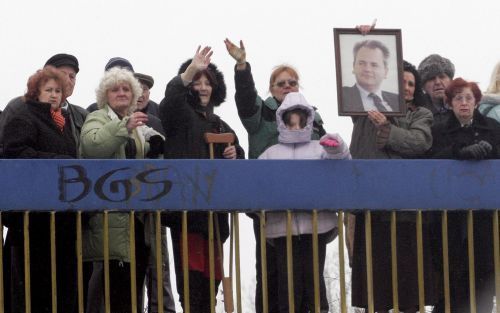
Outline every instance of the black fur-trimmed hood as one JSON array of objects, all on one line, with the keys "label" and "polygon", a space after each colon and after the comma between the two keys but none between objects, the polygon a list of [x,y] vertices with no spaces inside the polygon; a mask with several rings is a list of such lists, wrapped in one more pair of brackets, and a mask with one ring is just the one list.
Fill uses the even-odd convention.
[{"label": "black fur-trimmed hood", "polygon": [[[218,69],[216,65],[211,62],[208,67],[208,70],[213,73],[215,77],[217,82],[217,86],[212,86],[212,92],[210,101],[210,105],[214,107],[218,106],[224,102],[226,97],[226,87],[223,74]],[[191,62],[192,59],[189,59],[181,65],[179,69],[178,74],[182,74],[187,68]],[[199,97],[195,94],[196,92],[191,89],[192,94],[194,99],[197,99],[197,105],[199,102]]]}]

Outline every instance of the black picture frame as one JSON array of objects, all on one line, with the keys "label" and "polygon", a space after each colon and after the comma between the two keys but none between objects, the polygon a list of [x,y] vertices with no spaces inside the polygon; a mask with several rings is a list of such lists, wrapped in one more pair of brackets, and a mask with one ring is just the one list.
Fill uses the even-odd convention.
[{"label": "black picture frame", "polygon": [[[374,109],[374,102],[378,102],[378,110],[388,116],[405,116],[407,108],[404,99],[401,29],[374,29],[364,36],[356,28],[334,28],[334,40],[337,88],[338,116],[348,116],[367,115],[367,111]],[[375,59],[379,56],[383,56],[385,69],[381,69]],[[363,53],[373,55],[373,62],[361,58]],[[358,44],[357,56],[360,56],[355,64],[354,48]],[[373,93],[379,95],[375,101]],[[378,51],[378,55],[373,53],[369,51]],[[369,67],[376,69],[376,74]],[[384,49],[388,54],[384,53]]]}]

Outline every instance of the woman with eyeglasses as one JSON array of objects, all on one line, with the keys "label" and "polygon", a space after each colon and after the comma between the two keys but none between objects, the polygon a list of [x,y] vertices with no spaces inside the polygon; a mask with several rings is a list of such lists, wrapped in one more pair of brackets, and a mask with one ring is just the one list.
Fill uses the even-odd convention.
[{"label": "woman with eyeglasses", "polygon": [[[434,139],[432,147],[432,154],[434,158],[446,159],[475,160],[496,159],[500,158],[500,124],[488,117],[483,116],[477,109],[482,94],[477,84],[457,77],[449,85],[445,91],[445,101],[451,108],[453,113],[446,123],[437,125],[432,131]],[[448,242],[451,312],[469,312],[470,308],[469,277],[467,249],[467,211],[455,211],[448,213]],[[473,235],[474,239],[475,277],[477,312],[492,312],[495,285],[493,242],[492,211],[475,211],[473,215],[474,227]],[[434,309],[434,312],[444,312],[442,305],[445,299],[441,299],[441,305]],[[442,236],[436,236],[438,241]],[[440,256],[438,251],[436,257]]]},{"label": "woman with eyeglasses", "polygon": [[[276,66],[271,74],[269,82],[269,91],[271,95],[265,99],[261,98],[257,93],[250,66],[246,59],[246,53],[244,45],[241,40],[239,47],[226,38],[224,42],[230,56],[236,61],[235,70],[235,82],[236,92],[235,97],[238,113],[242,123],[248,133],[249,147],[249,159],[256,159],[269,147],[278,143],[278,133],[276,118],[276,111],[288,93],[299,91],[299,77],[297,72],[293,67],[284,64]],[[278,304],[276,300],[278,296],[276,265],[272,244],[266,244],[267,275],[268,303],[270,313],[278,312]],[[254,232],[256,240],[256,279],[257,283],[255,299],[256,313],[262,312],[262,290],[260,244],[260,223],[257,214],[250,214],[253,219]],[[315,111],[311,140],[318,140],[326,133],[323,127],[323,122],[319,114]]]}]

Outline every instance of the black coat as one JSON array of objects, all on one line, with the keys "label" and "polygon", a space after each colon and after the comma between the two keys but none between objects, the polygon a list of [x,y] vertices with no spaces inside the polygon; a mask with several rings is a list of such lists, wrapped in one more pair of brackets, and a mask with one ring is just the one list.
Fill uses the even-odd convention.
[{"label": "black coat", "polygon": [[[350,87],[346,86],[342,88],[342,102],[344,106],[344,112],[361,112],[365,111],[361,97],[360,92],[356,85]],[[382,98],[390,107],[392,112],[400,112],[399,95],[386,91],[382,91]]]},{"label": "black coat", "polygon": [[473,121],[470,127],[462,127],[460,123],[454,115],[450,115],[449,119],[444,123],[438,124],[432,129],[433,141],[431,152],[433,158],[448,159],[460,159],[459,150],[466,146],[477,143],[482,140],[486,141],[492,145],[492,150],[486,159],[496,159],[500,157],[500,124],[491,118],[485,117],[475,110],[473,116]]},{"label": "black coat", "polygon": [[4,126],[4,134],[3,139],[4,151],[6,158],[32,158],[45,159],[62,158],[64,159],[77,157],[77,146],[73,136],[71,123],[68,112],[62,112],[67,122],[62,133],[51,117],[50,108],[50,104],[28,101],[26,104],[26,110],[20,111],[8,121]]},{"label": "black coat", "polygon": [[[180,76],[177,76],[168,83],[165,94],[165,97],[160,104],[160,115],[166,136],[166,140],[164,157],[167,159],[210,159],[209,147],[204,138],[204,133],[208,132],[219,133],[224,133],[228,132],[235,133],[220,117],[213,113],[213,106],[210,105],[205,108],[200,105],[196,95],[193,95],[188,87],[184,86]],[[208,236],[208,220],[206,212],[193,212],[188,215],[188,231],[198,233]],[[227,218],[227,214],[219,212],[218,217],[221,234],[221,239],[224,241],[229,235],[229,230]],[[180,231],[181,227],[181,213],[174,213],[167,216],[167,225],[171,227],[173,231]],[[217,143],[214,147],[215,158],[223,158],[222,153],[227,145]],[[236,137],[235,144],[237,151],[237,156],[240,160],[244,158],[244,151],[239,144]]]},{"label": "black coat", "polygon": [[[485,159],[500,159],[500,124],[491,118],[485,117],[475,110],[473,116],[473,123],[469,126],[463,128],[453,113],[445,123],[439,124],[433,128],[433,140],[432,153],[434,158],[449,159],[460,159],[458,151],[465,146],[477,143],[482,140],[486,141],[491,144],[493,149]],[[469,312],[469,304],[468,257],[466,248],[467,246],[467,211],[453,211],[448,214],[448,227],[450,271],[450,281],[451,289],[450,296],[452,312]],[[478,312],[488,312],[492,310],[492,306],[494,291],[494,273],[492,211],[484,211],[478,210],[473,213],[474,237],[475,277]],[[442,248],[441,235],[440,231],[434,236],[435,248],[434,256],[437,264],[442,264],[441,254]]]},{"label": "black coat", "polygon": [[[20,114],[27,114],[28,106],[25,102],[23,97],[16,97],[9,102],[3,112],[0,116],[0,156],[5,157],[3,152],[4,134],[5,125],[10,122],[10,120]],[[69,125],[71,125],[70,129],[77,147],[79,144],[79,140],[81,129],[88,113],[85,109],[78,106],[70,103],[66,101],[63,111],[67,111],[69,119]]]},{"label": "black coat", "polygon": [[[76,158],[77,154],[77,146],[74,139],[69,115],[67,111],[63,113],[66,123],[62,133],[53,120],[50,111],[50,104],[29,101],[4,124],[3,140],[5,156],[9,158],[37,159]],[[32,305],[40,312],[49,312],[51,307],[50,292],[50,215],[46,212],[30,212],[29,219],[31,266],[31,279]],[[76,255],[75,251],[76,233],[76,215],[71,212],[58,212],[55,216],[56,224],[56,252],[58,299],[58,308],[65,312],[71,312],[75,309],[76,301]],[[23,307],[23,300],[24,288],[22,288],[23,258],[22,254],[23,244],[23,231],[22,212],[12,212],[5,215],[5,224],[9,227],[5,245],[5,259],[10,268],[6,273],[5,284],[7,290],[17,291],[13,293],[14,297],[6,299],[6,307],[15,311]]]},{"label": "black coat", "polygon": [[[217,133],[223,133],[227,132],[236,133],[220,117],[213,113],[213,107],[209,106],[205,108],[197,103],[188,88],[183,85],[181,78],[177,76],[168,83],[166,90],[165,97],[160,104],[160,115],[165,133],[167,137],[165,149],[165,158],[176,159],[206,159],[210,158],[209,151],[209,147],[204,138],[204,133],[208,132]],[[223,158],[222,153],[226,145],[218,144],[214,146],[215,154],[215,158]],[[244,152],[236,138],[235,145],[237,149],[238,158],[244,158]]]}]

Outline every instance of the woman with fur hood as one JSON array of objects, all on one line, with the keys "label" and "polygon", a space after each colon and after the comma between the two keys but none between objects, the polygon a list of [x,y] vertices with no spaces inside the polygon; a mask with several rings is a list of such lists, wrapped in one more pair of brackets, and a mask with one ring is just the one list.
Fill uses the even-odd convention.
[{"label": "woman with fur hood", "polygon": [[[287,94],[276,113],[277,128],[279,133],[278,143],[268,148],[260,155],[259,159],[351,159],[350,153],[346,145],[338,134],[326,134],[319,140],[311,140],[315,113],[313,107],[309,105],[303,95],[297,92],[292,92]],[[312,220],[310,212],[295,212],[293,216],[292,235],[293,249],[294,297],[296,312],[314,312],[314,282],[312,251]],[[274,244],[278,276],[278,294],[279,312],[289,312],[288,304],[286,231],[287,217],[285,212],[267,213],[266,238]],[[326,254],[326,245],[334,239],[337,234],[337,217],[335,212],[319,212],[318,217],[318,234],[320,289],[320,306],[321,312],[328,312],[328,304],[323,274]]]},{"label": "woman with fur hood", "polygon": [[[204,132],[221,133],[234,132],[220,117],[213,113],[213,108],[225,101],[226,89],[223,76],[214,64],[210,63],[212,52],[210,47],[198,47],[195,56],[181,65],[178,75],[171,80],[166,87],[165,97],[160,104],[160,116],[167,137],[166,141],[164,157],[171,159],[210,159],[208,144],[204,141]],[[210,286],[208,244],[208,214],[204,212],[189,212],[188,217],[188,262],[189,266],[190,312],[210,312]],[[167,216],[167,225],[171,227],[177,287],[181,304],[185,308],[183,289],[183,276],[181,252],[181,213],[172,213]],[[244,159],[244,153],[236,138],[235,145],[228,147],[222,144],[215,144],[214,149],[215,158],[232,159]],[[229,237],[228,213],[218,213],[213,217],[218,220],[221,241],[224,242]],[[215,245],[215,275],[216,287],[220,284],[221,278],[219,253]]]}]

